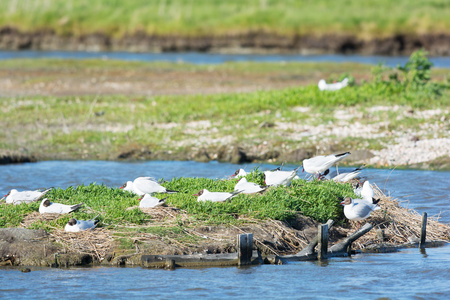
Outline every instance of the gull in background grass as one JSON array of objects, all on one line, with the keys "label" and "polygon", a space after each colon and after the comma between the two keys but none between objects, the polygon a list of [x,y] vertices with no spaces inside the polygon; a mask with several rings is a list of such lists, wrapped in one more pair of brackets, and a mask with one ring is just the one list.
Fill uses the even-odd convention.
[{"label": "gull in background grass", "polygon": [[83,204],[83,203],[78,204],[74,205],[68,205],[57,203],[52,202],[46,198],[41,201],[39,209],[39,213],[41,214],[48,213],[63,214],[67,214],[76,210],[80,208]]},{"label": "gull in background grass", "polygon": [[198,202],[202,201],[223,202],[229,200],[237,195],[243,191],[235,191],[231,193],[227,192],[211,192],[206,189],[202,189],[196,194],[194,194],[194,196],[198,196],[197,200]]},{"label": "gull in background grass", "polygon": [[273,171],[273,170],[264,172],[264,181],[267,186],[275,186],[284,185],[289,186],[291,181],[296,177],[298,169],[300,168],[300,166],[295,169],[291,171],[283,171],[277,170]]},{"label": "gull in background grass", "polygon": [[5,200],[7,204],[12,204],[17,205],[23,203],[29,203],[37,201],[50,191],[50,190],[54,188],[50,188],[43,191],[36,190],[32,191],[31,190],[27,191],[23,191],[19,192],[19,191],[15,189],[11,189],[0,201]]},{"label": "gull in background grass", "polygon": [[322,91],[334,91],[339,90],[347,86],[349,81],[349,79],[348,78],[344,78],[341,82],[339,82],[327,84],[325,80],[323,79],[320,80],[318,84],[319,89]]},{"label": "gull in background grass", "polygon": [[120,188],[125,191],[129,191],[134,193],[140,196],[144,196],[144,194],[163,193],[177,193],[178,191],[169,190],[159,184],[154,178],[148,177],[139,177],[132,181],[128,181]]},{"label": "gull in background grass", "polygon": [[162,199],[159,199],[148,194],[145,194],[142,198],[138,199],[140,200],[139,207],[142,208],[152,208],[163,205],[165,204],[165,200],[168,198],[166,197]]},{"label": "gull in background grass", "polygon": [[70,219],[66,225],[65,226],[64,230],[67,232],[76,232],[88,230],[91,230],[96,227],[99,222],[100,221],[95,219],[99,216],[97,214],[97,216],[91,219],[87,220],[78,220],[74,218]]},{"label": "gull in background grass", "polygon": [[350,155],[350,152],[347,152],[339,154],[333,154],[325,156],[317,156],[307,159],[303,160],[303,171],[306,171],[308,173],[317,175],[317,178],[320,178],[329,173],[329,168],[343,159],[349,155]]},{"label": "gull in background grass", "polygon": [[246,178],[241,178],[235,186],[234,191],[236,192],[240,191],[245,194],[251,194],[261,192],[267,189],[267,187],[264,187],[252,182],[248,182]]}]

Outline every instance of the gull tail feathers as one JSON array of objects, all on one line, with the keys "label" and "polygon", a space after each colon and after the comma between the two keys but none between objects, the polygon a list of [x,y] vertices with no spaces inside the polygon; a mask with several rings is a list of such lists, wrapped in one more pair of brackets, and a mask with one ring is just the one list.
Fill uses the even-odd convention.
[{"label": "gull tail feathers", "polygon": [[167,188],[165,193],[171,194],[175,193],[179,193],[179,191],[169,190]]},{"label": "gull tail feathers", "polygon": [[77,204],[70,207],[71,208],[71,212],[72,212],[78,209],[83,205],[85,204],[83,203],[79,203],[81,204]]}]

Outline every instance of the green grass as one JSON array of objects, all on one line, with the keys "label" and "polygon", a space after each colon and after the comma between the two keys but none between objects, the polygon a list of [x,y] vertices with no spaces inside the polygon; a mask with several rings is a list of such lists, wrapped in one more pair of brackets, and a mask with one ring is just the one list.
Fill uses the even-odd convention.
[{"label": "green grass", "polygon": [[[240,194],[228,202],[215,203],[210,201],[198,202],[194,194],[205,188],[211,191],[233,191],[237,179],[219,180],[203,178],[176,178],[162,184],[167,187],[181,192],[169,195],[167,201],[169,205],[186,211],[193,221],[209,224],[236,224],[241,222],[240,218],[263,219],[271,219],[288,221],[294,218],[298,212],[322,222],[329,219],[342,220],[343,218],[339,197],[354,196],[351,185],[332,182],[323,182],[299,180],[293,181],[291,187],[270,187],[264,193],[248,195]],[[54,189],[47,194],[47,198],[54,202],[69,204],[85,203],[81,209],[68,215],[63,215],[57,219],[49,222],[37,221],[28,227],[33,229],[42,228],[49,230],[53,228],[63,228],[70,218],[86,220],[99,215],[100,226],[112,229],[119,225],[142,225],[142,229],[133,229],[133,231],[165,235],[170,231],[174,234],[180,234],[182,229],[171,229],[145,227],[145,224],[150,224],[153,220],[138,208],[128,209],[138,205],[139,197],[116,188],[111,188],[104,185],[89,184],[64,189],[58,188]],[[15,205],[2,204],[0,212],[0,227],[18,227],[25,216],[39,209],[39,203]],[[248,180],[259,183],[263,182],[263,173],[255,169],[255,174],[247,175]],[[160,198],[167,196],[159,194]]]},{"label": "green grass", "polygon": [[[285,146],[294,149],[313,146],[317,143],[311,136],[299,137],[297,128],[283,130],[281,135],[278,127],[262,127],[263,124],[290,123],[297,125],[320,126],[340,123],[335,114],[337,110],[350,110],[361,113],[348,122],[376,126],[381,122],[389,123],[384,127],[392,132],[403,131],[407,128],[419,131],[420,127],[427,125],[428,119],[412,118],[404,115],[402,111],[438,109],[445,111],[450,105],[450,86],[448,80],[442,78],[449,70],[432,70],[423,59],[424,53],[419,51],[410,59],[416,67],[384,68],[373,67],[370,79],[358,82],[347,88],[334,92],[320,92],[316,84],[275,90],[210,95],[142,96],[115,95],[109,96],[25,96],[10,98],[2,98],[3,107],[0,111],[0,125],[7,130],[0,131],[0,144],[2,148],[11,150],[24,147],[32,153],[39,153],[41,159],[117,159],[118,154],[129,151],[147,151],[156,152],[171,151],[175,155],[189,152],[194,148],[218,148],[224,144],[238,143],[251,146],[269,142],[271,147]],[[302,76],[324,66],[329,67],[329,77],[338,80],[347,75],[353,80],[353,76],[342,72],[346,68],[339,64],[261,63],[233,63],[216,66],[197,66],[186,64],[114,62],[110,65],[103,61],[11,60],[0,65],[0,71],[21,70],[26,74],[55,67],[62,72],[74,73],[105,72],[138,72],[145,69],[155,73],[176,71],[187,72],[206,72],[211,67],[220,72],[252,73],[262,72],[279,76]],[[352,149],[381,149],[389,140],[389,136],[378,140],[362,138],[341,140],[336,136],[330,136],[335,141]],[[448,131],[445,122],[449,115],[444,112],[437,120],[444,130],[435,133],[440,137],[446,137]],[[378,106],[400,106],[399,110],[368,112],[369,107]],[[203,129],[188,126],[199,121],[209,121],[211,125]],[[355,73],[371,74],[368,66],[356,65]],[[306,112],[299,111],[298,107],[305,107],[310,110]]]},{"label": "green grass", "polygon": [[151,34],[211,35],[234,34],[254,30],[290,34],[307,34],[352,33],[364,38],[401,33],[424,33],[435,32],[448,33],[450,26],[448,15],[450,8],[449,2],[445,0],[428,1],[424,0],[371,0],[362,2],[357,0],[337,1],[326,0],[312,1],[288,0],[284,1],[266,0],[232,0],[228,1],[198,0],[174,0],[146,1],[140,0],[120,1],[100,0],[96,1],[78,0],[55,0],[51,1],[41,0],[0,1],[0,26],[14,26],[26,31],[41,29],[53,29],[59,34],[72,34],[79,35],[100,32],[116,36],[142,31]]}]

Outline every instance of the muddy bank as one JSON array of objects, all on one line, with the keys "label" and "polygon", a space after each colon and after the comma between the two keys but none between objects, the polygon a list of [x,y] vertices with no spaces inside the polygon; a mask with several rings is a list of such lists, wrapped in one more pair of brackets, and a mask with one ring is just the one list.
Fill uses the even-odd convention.
[{"label": "muddy bank", "polygon": [[377,38],[366,40],[348,35],[326,35],[322,36],[300,35],[287,36],[261,31],[250,31],[246,33],[236,34],[193,36],[172,35],[168,36],[151,35],[141,32],[116,38],[100,33],[81,36],[69,35],[65,36],[57,35],[53,30],[42,30],[34,32],[22,32],[15,28],[4,27],[0,29],[0,50],[54,50],[77,51],[120,51],[143,52],[182,52],[187,51],[210,52],[242,53],[253,52],[257,53],[280,52],[311,54],[327,53],[350,54],[379,55],[410,55],[414,50],[425,49],[433,56],[450,56],[450,36],[442,34],[406,35],[399,34],[384,38]]}]

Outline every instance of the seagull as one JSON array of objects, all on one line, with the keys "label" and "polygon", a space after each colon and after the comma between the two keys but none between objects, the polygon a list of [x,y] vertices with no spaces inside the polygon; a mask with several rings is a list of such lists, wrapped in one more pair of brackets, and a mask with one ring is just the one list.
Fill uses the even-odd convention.
[{"label": "seagull", "polygon": [[150,177],[137,177],[133,182],[129,181],[126,183],[121,187],[119,187],[125,191],[130,191],[140,196],[144,196],[144,194],[163,193],[176,193],[179,191],[175,191],[169,190],[162,186],[152,178]]},{"label": "seagull", "polygon": [[263,187],[257,184],[252,182],[248,182],[246,178],[241,178],[235,186],[234,190],[235,192],[240,191],[245,194],[249,194],[256,193],[264,191],[268,187]]},{"label": "seagull", "polygon": [[354,193],[359,196],[360,196],[365,200],[371,203],[374,196],[374,191],[369,182],[370,181],[365,181],[362,187],[357,187],[359,188],[354,189]]},{"label": "seagull", "polygon": [[350,172],[343,173],[339,174],[332,178],[333,181],[338,182],[346,182],[351,180],[358,176],[361,172],[358,171],[360,171],[366,166],[364,165],[361,166]]},{"label": "seagull", "polygon": [[211,192],[206,189],[202,189],[196,194],[194,194],[194,196],[198,196],[197,200],[198,202],[202,201],[223,202],[229,200],[238,194],[242,192],[243,191],[235,191],[231,193],[225,192]]},{"label": "seagull", "polygon": [[58,203],[54,203],[49,200],[46,198],[41,201],[41,203],[39,209],[39,213],[43,214],[46,213],[66,214],[74,211],[80,208],[83,204],[83,203],[78,204],[74,205],[66,205]]},{"label": "seagull", "polygon": [[91,230],[96,227],[99,221],[95,219],[99,216],[97,214],[97,216],[89,220],[77,220],[74,218],[70,219],[66,225],[65,226],[64,230],[67,232],[76,232],[88,230]]},{"label": "seagull", "polygon": [[153,208],[165,204],[165,199],[167,199],[167,197],[163,198],[164,199],[159,199],[150,195],[151,194],[145,194],[142,198],[138,199],[140,200],[139,207],[142,208]]},{"label": "seagull", "polygon": [[12,204],[17,205],[23,203],[29,203],[37,201],[51,190],[53,188],[50,188],[43,191],[42,192],[38,190],[30,191],[23,191],[19,192],[19,191],[15,189],[11,189],[1,200],[5,199],[7,204]]},{"label": "seagull", "polygon": [[347,78],[346,78],[339,82],[329,84],[328,85],[324,79],[321,79],[318,84],[319,89],[322,91],[326,90],[329,91],[335,91],[343,88],[347,86],[348,84],[349,79]]},{"label": "seagull", "polygon": [[336,163],[348,156],[351,152],[344,152],[346,153],[328,155],[326,156],[317,156],[307,159],[303,160],[303,171],[312,174],[317,174],[318,178],[319,178],[326,174],[321,174],[322,172],[326,172],[331,167]]},{"label": "seagull", "polygon": [[369,217],[372,211],[378,210],[381,208],[377,204],[380,200],[374,200],[372,204],[367,201],[362,199],[354,199],[347,197],[339,204],[344,205],[344,214],[348,220],[358,221],[358,228],[359,226],[359,221],[363,220]]},{"label": "seagull", "polygon": [[250,173],[248,173],[243,169],[239,169],[232,175],[230,176],[233,177],[242,177],[247,175]]},{"label": "seagull", "polygon": [[264,172],[265,184],[268,186],[273,186],[284,185],[288,186],[293,178],[297,175],[297,172],[300,167],[300,166],[295,169],[291,171],[281,171],[277,170],[273,171],[266,171]]}]

